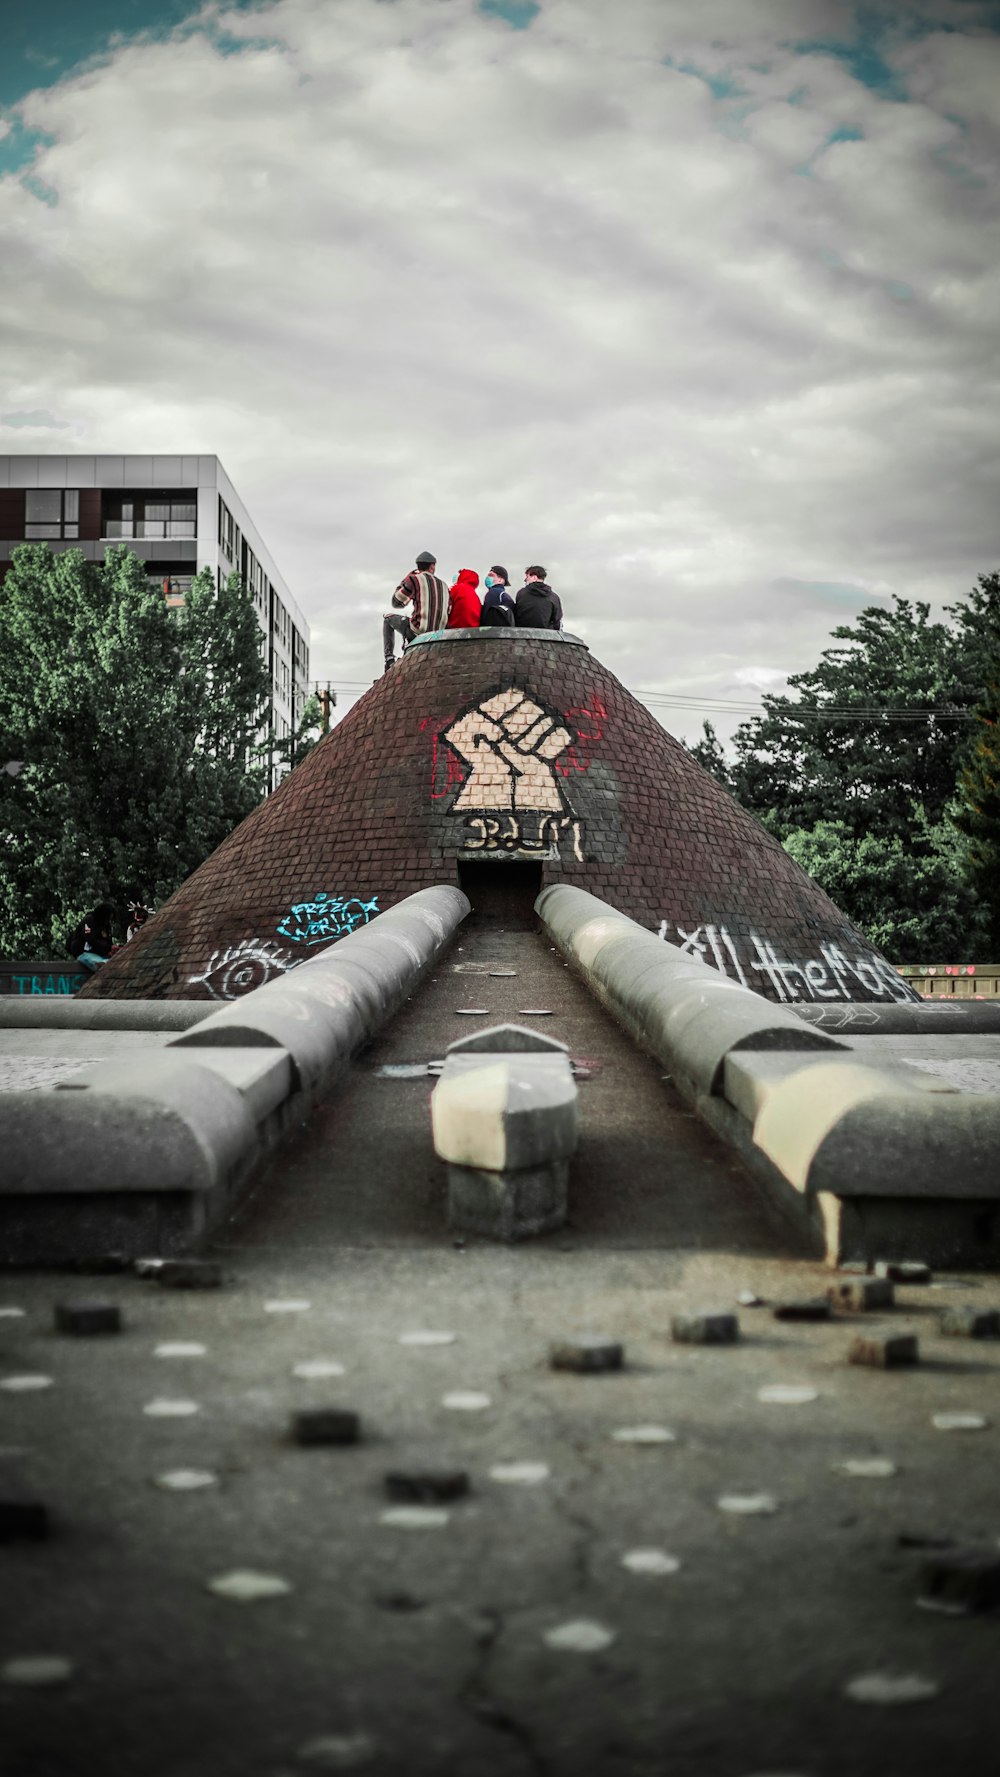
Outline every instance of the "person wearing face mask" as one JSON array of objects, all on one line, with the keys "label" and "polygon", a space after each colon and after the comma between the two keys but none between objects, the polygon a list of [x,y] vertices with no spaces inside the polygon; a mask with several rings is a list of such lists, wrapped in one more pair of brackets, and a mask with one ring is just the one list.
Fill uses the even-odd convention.
[{"label": "person wearing face mask", "polygon": [[514,601],[509,589],[509,579],[506,569],[498,565],[493,565],[485,579],[486,592],[483,602],[480,620],[480,627],[514,627]]}]

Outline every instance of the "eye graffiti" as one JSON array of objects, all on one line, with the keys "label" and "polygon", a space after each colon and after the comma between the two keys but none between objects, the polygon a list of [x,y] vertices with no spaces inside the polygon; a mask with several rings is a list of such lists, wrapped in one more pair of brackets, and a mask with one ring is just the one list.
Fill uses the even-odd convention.
[{"label": "eye graffiti", "polygon": [[850,956],[840,944],[827,940],[819,942],[819,956],[797,962],[781,958],[773,943],[754,931],[737,941],[724,925],[705,924],[689,930],[663,919],[657,935],[676,945],[683,954],[694,956],[748,988],[759,989],[765,977],[780,1002],[857,999],[859,987],[874,999],[908,1002],[920,999],[889,963],[875,955],[856,952]]},{"label": "eye graffiti", "polygon": [[297,959],[290,959],[282,949],[270,942],[251,939],[214,952],[204,973],[189,977],[189,985],[205,987],[210,997],[220,1000],[233,1000],[272,980],[296,966]]},{"label": "eye graffiti", "polygon": [[[451,781],[455,754],[468,769],[457,773],[461,786],[449,812],[464,819],[464,850],[497,854],[560,857],[560,846],[570,846],[574,857],[583,862],[583,827],[572,809],[559,775],[559,762],[573,747],[573,735],[561,716],[551,713],[520,689],[512,688],[466,708],[437,739],[450,748],[448,785]],[[433,784],[432,795],[442,794]]]},{"label": "eye graffiti", "polygon": [[277,927],[277,933],[295,943],[307,946],[330,943],[351,933],[360,925],[365,924],[379,912],[377,895],[366,902],[356,898],[344,899],[321,890],[310,900],[295,904]]}]

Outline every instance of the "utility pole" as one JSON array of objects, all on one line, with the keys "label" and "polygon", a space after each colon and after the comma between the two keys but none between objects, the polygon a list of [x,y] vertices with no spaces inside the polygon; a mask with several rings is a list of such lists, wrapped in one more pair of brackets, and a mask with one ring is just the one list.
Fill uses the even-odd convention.
[{"label": "utility pole", "polygon": [[321,731],[323,735],[329,733],[330,725],[331,710],[336,707],[336,694],[329,680],[324,683],[316,681],[312,687],[320,705],[321,713]]}]

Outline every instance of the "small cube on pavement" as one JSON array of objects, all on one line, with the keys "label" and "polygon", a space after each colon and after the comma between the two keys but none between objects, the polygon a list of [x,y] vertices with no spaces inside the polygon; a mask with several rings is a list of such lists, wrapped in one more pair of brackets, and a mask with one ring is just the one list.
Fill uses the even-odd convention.
[{"label": "small cube on pavement", "polygon": [[292,1434],[295,1442],[303,1446],[336,1445],[352,1445],[360,1441],[360,1419],[357,1412],[333,1408],[313,1408],[296,1411],[292,1417]]},{"label": "small cube on pavement", "polygon": [[927,1602],[973,1612],[994,1610],[1000,1603],[1000,1551],[980,1548],[953,1548],[938,1552],[924,1560],[921,1570],[922,1599]]},{"label": "small cube on pavement", "polygon": [[0,1543],[22,1540],[38,1541],[48,1536],[50,1524],[47,1506],[23,1482],[18,1472],[4,1463],[0,1468]]},{"label": "small cube on pavement", "polygon": [[828,1288],[828,1296],[836,1306],[860,1312],[870,1312],[893,1307],[895,1299],[894,1283],[889,1278],[875,1277],[852,1277],[840,1280]]},{"label": "small cube on pavement", "polygon": [[955,1305],[942,1310],[939,1319],[939,1330],[943,1335],[973,1338],[991,1338],[1000,1337],[1000,1311],[993,1309],[985,1309]]},{"label": "small cube on pavement", "polygon": [[216,1261],[191,1258],[165,1259],[155,1274],[155,1281],[167,1288],[206,1289],[221,1287],[223,1280],[221,1264]]},{"label": "small cube on pavement", "polygon": [[875,1262],[874,1275],[879,1278],[887,1278],[897,1283],[912,1285],[929,1285],[933,1278],[931,1267],[922,1261],[889,1261],[883,1260]]},{"label": "small cube on pavement", "polygon": [[773,1317],[779,1320],[800,1321],[823,1321],[831,1319],[831,1306],[828,1296],[789,1300],[775,1305],[773,1309]]},{"label": "small cube on pavement", "polygon": [[77,1336],[91,1336],[119,1333],[122,1329],[121,1309],[115,1304],[99,1300],[77,1300],[55,1304],[54,1313],[55,1328],[60,1333]]},{"label": "small cube on pavement", "polygon": [[884,1369],[916,1364],[919,1360],[918,1340],[914,1334],[895,1333],[891,1334],[867,1333],[858,1335],[852,1342],[848,1350],[848,1363]]},{"label": "small cube on pavement", "polygon": [[449,1501],[465,1496],[469,1491],[469,1478],[466,1471],[455,1469],[408,1469],[387,1472],[383,1478],[388,1497],[398,1501],[427,1503]]},{"label": "small cube on pavement", "polygon": [[550,1346],[549,1361],[552,1368],[584,1373],[606,1372],[621,1369],[624,1361],[624,1348],[622,1343],[600,1335],[587,1333],[552,1342]]},{"label": "small cube on pavement", "polygon": [[738,1317],[729,1311],[704,1311],[700,1312],[676,1314],[671,1319],[671,1334],[674,1341],[701,1344],[725,1344],[734,1343],[739,1339],[740,1331]]}]

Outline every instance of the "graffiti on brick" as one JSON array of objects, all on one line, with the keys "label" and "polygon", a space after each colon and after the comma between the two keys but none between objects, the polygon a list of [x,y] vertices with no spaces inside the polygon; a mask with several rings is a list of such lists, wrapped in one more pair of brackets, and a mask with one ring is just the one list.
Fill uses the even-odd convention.
[{"label": "graffiti on brick", "polygon": [[584,861],[581,822],[566,815],[548,815],[533,818],[507,815],[497,817],[483,816],[465,817],[466,834],[465,849],[469,851],[499,851],[522,854],[529,853],[551,858],[559,855],[560,841],[572,847],[573,856],[579,861]]},{"label": "graffiti on brick", "polygon": [[819,955],[799,962],[782,958],[773,943],[755,931],[734,938],[725,925],[703,924],[690,930],[663,919],[658,936],[676,945],[683,954],[694,956],[748,988],[764,992],[768,982],[779,1002],[857,1000],[859,989],[874,999],[910,1002],[918,997],[888,962],[870,953],[848,952],[843,945],[829,940],[819,942]]},{"label": "graffiti on brick", "polygon": [[[571,806],[558,771],[559,762],[574,745],[574,735],[562,716],[546,709],[521,689],[511,688],[467,707],[436,738],[451,751],[446,788],[456,781],[460,785],[448,812],[464,823],[463,850],[480,853],[559,857],[564,848],[583,861],[583,827]],[[432,796],[441,793],[433,781]]]},{"label": "graffiti on brick", "polygon": [[379,912],[377,895],[366,902],[356,897],[346,899],[320,890],[311,899],[294,904],[277,927],[278,935],[294,943],[306,946],[331,943],[351,933],[359,926],[365,924]]},{"label": "graffiti on brick", "polygon": [[233,1000],[287,972],[302,959],[289,956],[282,948],[269,941],[249,939],[232,946],[215,950],[204,973],[189,977],[189,985],[204,987],[212,999]]}]

